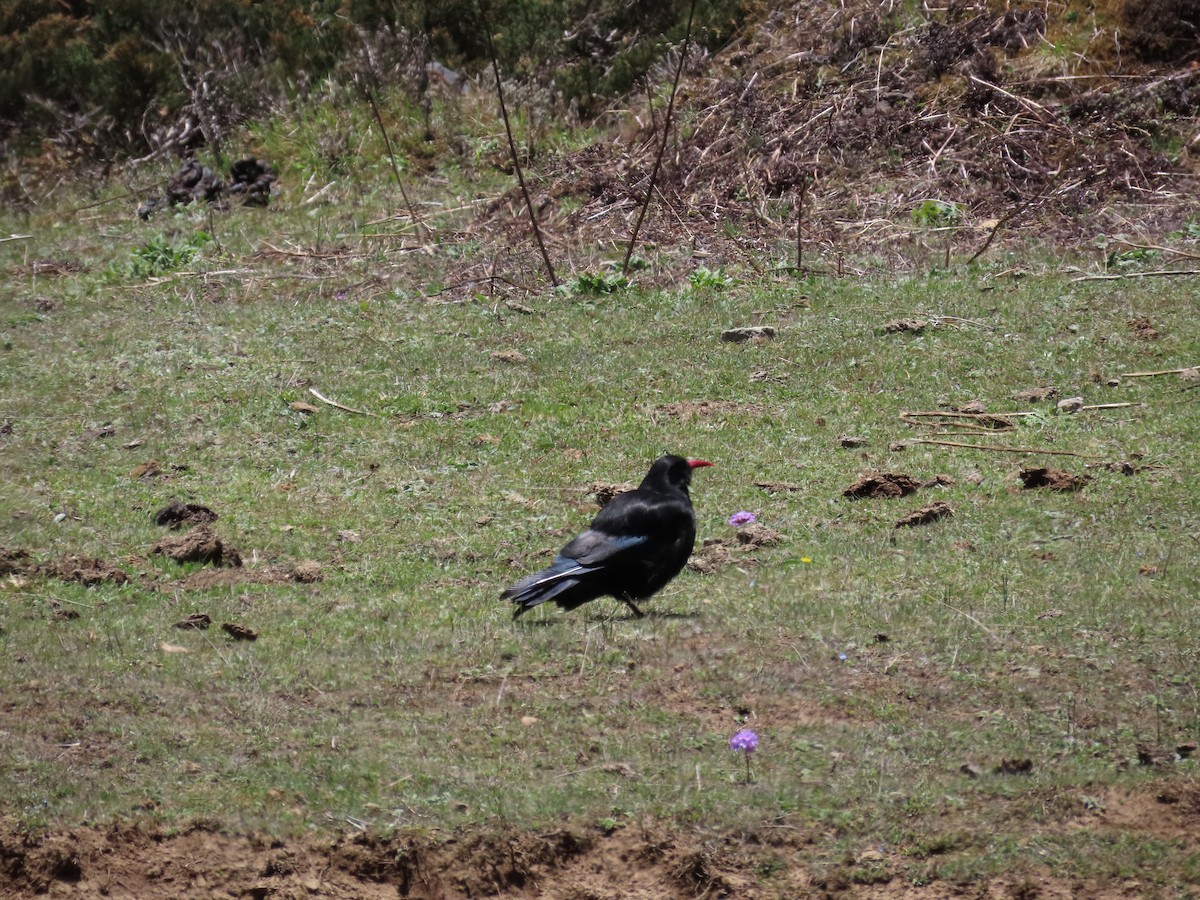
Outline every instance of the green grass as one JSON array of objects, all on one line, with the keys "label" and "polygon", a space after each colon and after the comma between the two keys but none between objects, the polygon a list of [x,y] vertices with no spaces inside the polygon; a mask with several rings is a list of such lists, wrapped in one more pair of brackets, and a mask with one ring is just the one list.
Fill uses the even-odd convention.
[{"label": "green grass", "polygon": [[[1096,797],[1153,796],[1161,782],[1195,784],[1194,761],[1139,768],[1137,742],[1167,749],[1200,737],[1197,540],[1200,430],[1196,392],[1173,376],[1104,382],[1122,372],[1200,363],[1191,287],[1186,281],[1073,283],[1052,271],[1017,279],[986,267],[938,277],[771,280],[727,268],[675,289],[518,296],[525,313],[481,294],[447,303],[421,292],[447,274],[409,262],[359,231],[385,211],[364,195],[341,206],[162,214],[167,248],[213,228],[186,272],[122,269],[146,242],[144,225],[103,207],[86,223],[48,212],[0,227],[35,237],[0,245],[0,268],[22,273],[30,258],[68,259],[87,268],[54,279],[14,273],[0,288],[0,441],[2,544],[47,560],[77,552],[117,562],[134,580],[89,588],[45,578],[9,579],[0,591],[0,694],[4,699],[0,810],[31,828],[139,818],[292,832],[355,820],[372,828],[543,825],[566,814],[607,831],[649,818],[708,832],[755,834],[783,825],[813,837],[797,851],[814,870],[869,882],[879,867],[911,881],[979,877],[1043,863],[1068,876],[1179,885],[1198,868],[1194,850],[1164,835],[1110,828],[1089,812]],[[709,576],[685,571],[636,622],[607,600],[570,614],[541,609],[514,625],[497,593],[589,521],[588,482],[636,480],[663,451],[712,459],[693,484],[701,538],[733,538],[726,517],[743,508],[786,537]],[[191,591],[179,581],[189,571],[148,553],[163,533],[150,518],[171,497],[208,504],[222,516],[214,528],[255,566],[315,559],[325,574],[318,584],[237,584]],[[1080,453],[1064,457],[894,443],[919,436],[898,414],[973,400],[995,413],[1035,410],[1013,433],[945,439]],[[862,473],[879,469],[955,480],[902,500],[847,501],[840,493]],[[1136,405],[1069,415],[1008,399],[1014,391],[1048,384],[1091,402]],[[1017,470],[1047,463],[1093,478],[1078,494],[1020,491]],[[196,610],[261,631],[255,644],[170,627]],[[951,503],[955,517],[924,528],[894,529],[900,515],[935,498]],[[742,725],[761,735],[750,785],[726,741]],[[725,327],[764,323],[780,329],[771,343],[722,344]],[[883,322],[915,316],[956,317],[920,334],[880,334]],[[1147,315],[1162,336],[1138,341],[1125,322]],[[1031,759],[1031,775],[994,774],[1002,759]],[[1143,468],[1131,477],[1086,464],[1125,460]],[[153,458],[164,474],[139,481],[133,469]],[[351,414],[316,401],[307,388],[367,414]],[[801,489],[768,494],[757,481],[790,482]],[[841,433],[867,439],[861,449],[838,449]],[[669,405],[718,401],[694,416]],[[258,255],[268,244],[310,256]],[[112,437],[83,436],[111,422]],[[883,862],[855,860],[879,847]]]}]

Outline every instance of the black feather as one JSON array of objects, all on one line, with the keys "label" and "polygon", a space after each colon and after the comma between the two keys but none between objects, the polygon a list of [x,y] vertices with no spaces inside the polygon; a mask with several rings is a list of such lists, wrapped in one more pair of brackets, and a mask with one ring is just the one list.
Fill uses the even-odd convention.
[{"label": "black feather", "polygon": [[551,601],[569,611],[605,595],[624,601],[637,615],[641,614],[634,602],[656,593],[681,571],[692,551],[696,535],[695,518],[688,490],[693,468],[711,464],[668,454],[655,462],[637,489],[616,496],[595,518],[590,527],[562,548],[551,566],[521,580],[500,595],[516,604],[514,618],[542,603]]}]

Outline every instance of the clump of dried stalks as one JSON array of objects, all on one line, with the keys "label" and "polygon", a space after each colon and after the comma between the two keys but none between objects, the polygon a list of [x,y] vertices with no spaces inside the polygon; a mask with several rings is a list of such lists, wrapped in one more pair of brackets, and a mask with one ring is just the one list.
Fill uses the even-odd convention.
[{"label": "clump of dried stalks", "polygon": [[[710,60],[697,51],[686,67],[674,124],[640,118],[615,141],[583,149],[543,173],[542,227],[550,234],[569,235],[577,259],[621,249],[636,222],[647,190],[655,193],[643,240],[663,246],[703,249],[713,257],[760,258],[764,267],[808,260],[829,270],[843,253],[868,251],[888,267],[922,262],[921,246],[937,251],[937,262],[974,259],[1008,233],[1071,244],[1102,231],[1126,231],[1134,219],[1187,215],[1195,190],[1188,145],[1171,158],[1162,149],[1192,132],[1200,111],[1200,70],[1184,66],[1167,71],[1116,58],[1111,29],[1065,31],[1053,6],[996,11],[996,4],[963,1],[916,21],[900,18],[898,3],[826,1],[802,5],[782,4],[737,44]],[[512,204],[497,204],[483,217],[491,225],[511,214]],[[917,215],[928,200],[946,213],[931,220]],[[658,154],[665,149],[661,173],[654,179]],[[559,211],[564,198],[573,199],[571,212]]]}]

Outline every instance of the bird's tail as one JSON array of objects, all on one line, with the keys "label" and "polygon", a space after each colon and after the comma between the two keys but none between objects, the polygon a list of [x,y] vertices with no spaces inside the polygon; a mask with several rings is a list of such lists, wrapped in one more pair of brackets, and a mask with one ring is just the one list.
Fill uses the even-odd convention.
[{"label": "bird's tail", "polygon": [[507,589],[500,595],[501,599],[510,599],[515,605],[514,618],[518,617],[528,610],[547,601],[557,600],[562,604],[570,601],[570,592],[578,588],[583,576],[594,570],[572,559],[559,556],[550,567],[526,577]]}]

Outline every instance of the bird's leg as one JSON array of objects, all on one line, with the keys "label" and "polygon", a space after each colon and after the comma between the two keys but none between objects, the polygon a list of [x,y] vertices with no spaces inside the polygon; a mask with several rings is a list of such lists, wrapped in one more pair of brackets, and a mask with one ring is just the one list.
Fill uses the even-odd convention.
[{"label": "bird's leg", "polygon": [[632,601],[626,598],[622,598],[623,601],[633,613],[636,618],[643,618],[645,615]]}]

